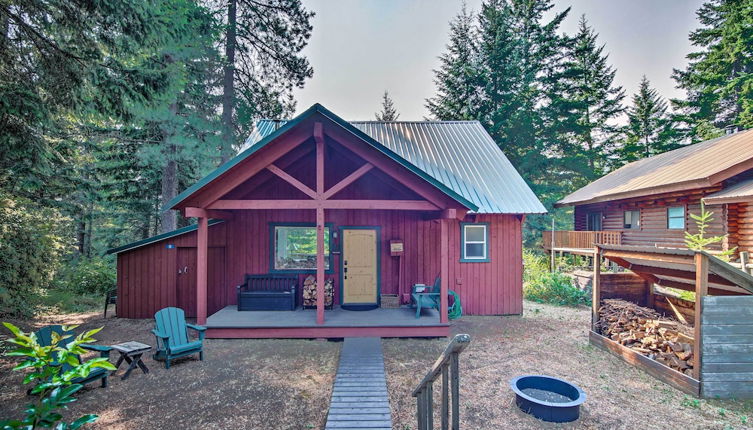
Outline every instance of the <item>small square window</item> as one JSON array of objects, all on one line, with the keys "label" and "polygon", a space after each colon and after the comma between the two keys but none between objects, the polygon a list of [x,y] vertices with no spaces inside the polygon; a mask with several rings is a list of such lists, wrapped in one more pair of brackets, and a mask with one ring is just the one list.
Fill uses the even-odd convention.
[{"label": "small square window", "polygon": [[488,256],[488,224],[481,224],[461,223],[461,262],[485,262],[489,261]]},{"label": "small square window", "polygon": [[640,229],[640,212],[641,211],[637,210],[624,211],[624,220],[623,229]]},{"label": "small square window", "polygon": [[685,229],[685,209],[682,205],[677,207],[669,207],[667,210],[667,229]]}]

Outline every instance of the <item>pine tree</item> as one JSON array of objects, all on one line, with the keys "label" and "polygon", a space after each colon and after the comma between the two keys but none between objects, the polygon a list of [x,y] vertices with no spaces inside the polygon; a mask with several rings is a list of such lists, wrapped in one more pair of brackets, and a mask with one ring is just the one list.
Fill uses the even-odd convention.
[{"label": "pine tree", "polygon": [[660,96],[655,89],[651,88],[650,83],[644,75],[640,83],[638,92],[632,96],[632,106],[627,109],[628,122],[624,132],[624,143],[619,152],[621,162],[629,162],[665,152],[679,147],[678,138],[671,116],[667,110],[668,106],[666,101]]},{"label": "pine tree", "polygon": [[255,120],[263,117],[276,118],[292,114],[296,108],[291,95],[293,87],[302,87],[306,79],[313,75],[313,70],[301,52],[308,42],[312,28],[310,21],[314,14],[303,7],[301,0],[227,0],[224,42],[225,56],[223,71],[222,123],[222,162],[227,161],[233,153],[239,136],[247,136]]},{"label": "pine tree", "polygon": [[685,70],[675,70],[673,76],[680,88],[686,90],[687,100],[671,100],[680,113],[676,119],[684,124],[684,132],[692,140],[701,140],[722,134],[721,129],[733,126],[745,128],[753,127],[753,30],[753,2],[746,0],[709,0],[696,12],[702,27],[690,33],[690,40],[699,50],[686,55],[690,63]]},{"label": "pine tree", "polygon": [[544,22],[544,16],[554,7],[550,0],[491,0],[483,4],[479,21],[480,43],[480,77],[482,81],[483,98],[480,119],[497,143],[528,180],[535,184],[546,169],[549,162],[544,144],[540,137],[540,133],[544,126],[539,107],[545,96],[542,90],[541,79],[555,60],[560,43],[560,39],[556,31],[569,10],[557,14],[548,22]]},{"label": "pine tree", "polygon": [[563,152],[568,159],[567,163],[577,169],[575,173],[581,177],[575,182],[584,184],[598,178],[609,170],[618,128],[615,121],[623,113],[622,101],[625,96],[622,88],[614,84],[615,70],[608,62],[608,55],[604,53],[605,45],[598,45],[598,36],[586,21],[585,16],[581,16],[578,33],[573,36],[566,53],[561,77],[564,82],[564,92],[559,96],[568,99],[569,103],[565,103],[568,113],[564,119],[568,124],[561,141],[565,148]]},{"label": "pine tree", "polygon": [[382,107],[381,111],[375,114],[375,119],[378,121],[396,121],[400,115],[394,106],[394,102],[393,101],[386,90],[385,91],[382,98]]},{"label": "pine tree", "polygon": [[462,10],[450,24],[450,40],[446,48],[446,52],[440,56],[440,67],[434,70],[434,82],[437,88],[436,95],[426,100],[426,107],[434,118],[441,120],[462,120],[477,119],[481,102],[481,95],[478,71],[478,38],[477,29],[474,23],[476,16],[463,5]]}]

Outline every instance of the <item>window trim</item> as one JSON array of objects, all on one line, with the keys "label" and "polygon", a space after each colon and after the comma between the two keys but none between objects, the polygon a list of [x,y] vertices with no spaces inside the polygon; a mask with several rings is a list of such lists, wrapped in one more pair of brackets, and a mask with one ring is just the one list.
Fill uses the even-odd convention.
[{"label": "window trim", "polygon": [[[477,263],[490,262],[489,250],[490,230],[490,223],[486,222],[460,222],[460,262],[467,263]],[[467,258],[465,255],[466,250],[465,233],[465,226],[484,226],[484,258]],[[471,242],[474,243],[482,243],[480,242]]]},{"label": "window trim", "polygon": [[[639,208],[637,209],[632,209],[624,210],[623,213],[623,230],[642,230],[641,216],[642,216],[641,210]],[[625,217],[627,213],[634,213],[637,212],[638,214],[638,222],[636,227],[626,227],[625,221]],[[632,218],[631,221],[632,223]]]},{"label": "window trim", "polygon": [[[269,233],[268,237],[269,243],[269,273],[315,274],[317,269],[275,269],[275,227],[311,227],[316,228],[316,223],[296,222],[269,222]],[[329,268],[324,270],[326,274],[335,274],[334,261],[333,256],[335,252],[333,239],[334,223],[325,223],[325,227],[329,229],[329,241],[330,245],[329,256],[324,257],[329,260]]]},{"label": "window trim", "polygon": [[[687,209],[685,205],[680,205],[678,206],[668,206],[666,210],[666,228],[669,230],[686,230],[687,221]],[[682,220],[683,224],[682,227],[670,227],[670,219],[678,219],[681,217],[670,217],[670,209],[681,208],[683,212],[682,215]]]}]

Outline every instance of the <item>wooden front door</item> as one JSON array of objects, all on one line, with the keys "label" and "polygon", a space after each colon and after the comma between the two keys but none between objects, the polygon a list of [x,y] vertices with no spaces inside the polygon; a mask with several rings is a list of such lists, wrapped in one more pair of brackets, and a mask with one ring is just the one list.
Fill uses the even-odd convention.
[{"label": "wooden front door", "polygon": [[186,317],[196,317],[196,261],[197,255],[196,248],[189,248],[179,247],[177,255],[176,299],[177,307],[184,310]]},{"label": "wooden front door", "polygon": [[341,302],[344,307],[359,308],[372,308],[378,305],[378,269],[377,229],[342,229],[343,238],[342,271],[343,286]]},{"label": "wooden front door", "polygon": [[[177,255],[176,295],[176,306],[184,310],[186,317],[196,317],[196,278],[197,248],[179,247]],[[224,247],[209,247],[208,251],[207,298],[208,313],[211,315],[226,305],[228,300],[223,290],[225,275]]]}]

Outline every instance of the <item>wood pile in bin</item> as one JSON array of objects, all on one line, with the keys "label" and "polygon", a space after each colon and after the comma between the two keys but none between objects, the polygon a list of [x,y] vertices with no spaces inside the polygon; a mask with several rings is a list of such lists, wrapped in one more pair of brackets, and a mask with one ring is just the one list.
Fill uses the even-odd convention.
[{"label": "wood pile in bin", "polygon": [[[317,295],[316,277],[309,275],[304,281],[302,293],[303,297],[303,305],[306,307],[316,307]],[[333,295],[334,291],[332,278],[325,281],[325,307],[331,307],[333,303]]]},{"label": "wood pile in bin", "polygon": [[671,368],[691,376],[695,360],[693,356],[693,329],[673,319],[663,316],[653,309],[639,306],[634,303],[618,299],[607,299],[602,301],[599,312],[599,319],[596,325],[596,332],[618,343]]}]

